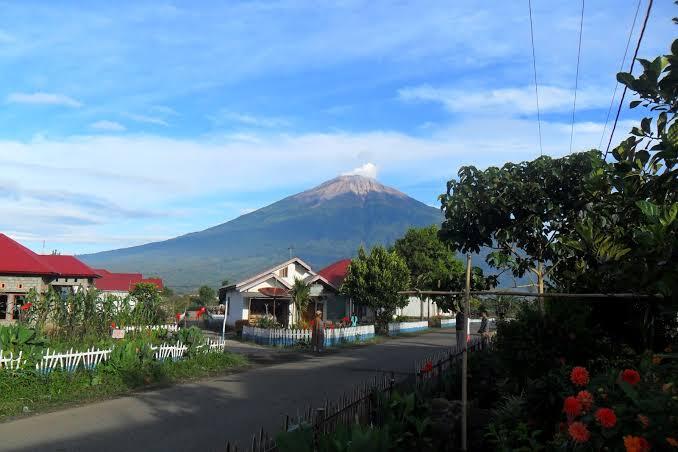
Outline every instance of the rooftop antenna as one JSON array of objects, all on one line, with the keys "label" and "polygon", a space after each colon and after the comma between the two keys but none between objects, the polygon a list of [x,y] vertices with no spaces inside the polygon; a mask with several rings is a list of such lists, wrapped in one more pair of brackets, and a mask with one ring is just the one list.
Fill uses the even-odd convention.
[{"label": "rooftop antenna", "polygon": [[294,248],[291,244],[288,248],[289,254],[289,259],[292,259],[292,251]]}]

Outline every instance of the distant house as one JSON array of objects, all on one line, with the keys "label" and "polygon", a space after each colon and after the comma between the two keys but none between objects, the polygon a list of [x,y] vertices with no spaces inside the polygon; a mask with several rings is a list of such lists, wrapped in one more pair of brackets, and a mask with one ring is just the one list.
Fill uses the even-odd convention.
[{"label": "distant house", "polygon": [[314,272],[310,266],[300,259],[295,257],[234,284],[223,286],[220,290],[220,297],[226,305],[226,323],[233,326],[237,320],[246,320],[255,321],[268,314],[274,316],[281,325],[288,326],[293,323],[296,315],[295,308],[290,292],[296,278],[304,281],[311,286],[311,301],[308,312],[301,315],[312,316],[313,310],[321,310],[324,319],[341,318],[345,312],[345,300],[339,296],[338,288],[321,274]]},{"label": "distant house", "polygon": [[65,296],[69,293],[73,293],[92,287],[99,274],[74,256],[50,255],[39,255],[0,232],[0,321],[10,321],[15,318],[18,307],[23,304],[26,294],[32,289],[44,294],[50,287]]},{"label": "distant house", "polygon": [[142,283],[149,283],[154,284],[160,291],[164,287],[162,279],[158,278],[143,278],[142,273],[116,273],[103,269],[94,269],[101,276],[95,282],[95,286],[104,296],[107,295],[123,298],[129,295],[129,292],[134,289],[137,284]]}]

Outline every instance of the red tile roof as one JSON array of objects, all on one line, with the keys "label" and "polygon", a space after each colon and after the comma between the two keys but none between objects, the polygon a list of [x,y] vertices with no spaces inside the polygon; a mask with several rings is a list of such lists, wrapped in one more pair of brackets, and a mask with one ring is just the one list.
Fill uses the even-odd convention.
[{"label": "red tile roof", "polygon": [[51,275],[55,274],[55,270],[41,259],[39,255],[3,234],[0,232],[0,273],[7,274],[44,275]]},{"label": "red tile roof", "polygon": [[73,277],[96,278],[100,275],[91,268],[73,256],[65,255],[39,255],[40,260],[48,265],[61,277]]},{"label": "red tile roof", "polygon": [[95,281],[95,287],[100,290],[105,291],[127,292],[133,289],[139,283],[154,283],[159,290],[163,290],[163,281],[159,278],[150,278],[144,279],[141,273],[118,273],[110,272],[104,269],[95,269],[96,272],[102,276]]},{"label": "red tile roof", "polygon": [[326,279],[333,285],[338,288],[340,287],[347,274],[348,268],[351,262],[351,259],[343,259],[332,264],[318,271],[317,273],[322,276]]}]

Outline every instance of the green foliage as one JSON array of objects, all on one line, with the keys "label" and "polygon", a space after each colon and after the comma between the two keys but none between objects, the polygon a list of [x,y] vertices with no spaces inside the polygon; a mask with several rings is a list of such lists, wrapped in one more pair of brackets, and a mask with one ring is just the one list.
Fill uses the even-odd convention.
[{"label": "green foliage", "polygon": [[294,283],[290,292],[295,305],[296,317],[297,322],[301,321],[303,313],[307,311],[310,300],[310,286],[301,279],[295,277]]},{"label": "green foliage", "polygon": [[215,290],[211,287],[204,285],[199,288],[198,295],[196,302],[200,306],[210,306],[214,305],[217,299]]},{"label": "green foliage", "polygon": [[178,331],[177,337],[180,342],[188,347],[187,356],[192,357],[199,353],[198,347],[204,344],[205,338],[202,330],[194,326],[188,328],[183,328]]},{"label": "green foliage", "polygon": [[[461,291],[465,286],[465,265],[455,257],[454,251],[450,250],[449,246],[441,241],[438,234],[439,229],[436,225],[423,228],[410,228],[401,239],[396,240],[392,250],[404,259],[410,274],[410,283],[415,289],[426,290]],[[482,268],[473,267],[472,287],[475,291],[487,289],[493,285],[495,280],[484,278]],[[436,305],[446,313],[455,308],[456,299],[449,297],[435,297]]]},{"label": "green foliage", "polygon": [[348,296],[356,303],[364,304],[375,310],[377,314],[377,321],[383,332],[386,324],[392,319],[396,309],[405,307],[408,303],[407,297],[397,293],[407,289],[409,285],[409,271],[405,262],[397,253],[387,251],[383,246],[375,246],[368,255],[363,248],[359,249],[357,258],[353,259],[348,268],[348,272],[341,289],[342,293]]},{"label": "green foliage", "polygon": [[155,285],[151,283],[138,283],[130,292],[130,296],[135,302],[134,309],[134,316],[139,325],[150,325],[159,323],[166,317],[161,308],[162,299],[160,293]]}]

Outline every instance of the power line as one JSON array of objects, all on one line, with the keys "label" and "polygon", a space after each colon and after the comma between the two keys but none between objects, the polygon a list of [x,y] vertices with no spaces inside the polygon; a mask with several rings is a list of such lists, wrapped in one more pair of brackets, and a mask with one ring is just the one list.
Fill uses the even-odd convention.
[{"label": "power line", "polygon": [[[648,6],[644,20],[638,40],[633,57],[630,68],[629,73],[632,73],[633,69],[639,50],[650,14],[653,3],[653,0],[649,0]],[[616,115],[612,130],[610,135],[605,154],[605,159],[609,152],[609,151],[616,127],[620,114],[623,103],[624,98],[628,87],[625,84],[622,94]]]},{"label": "power line", "polygon": [[571,154],[573,145],[574,126],[576,107],[577,93],[578,85],[578,81],[580,62],[581,49],[583,29],[583,25],[585,4],[585,0],[582,0],[581,16],[580,21],[579,40],[578,45],[577,60],[575,81],[574,96],[572,116],[571,129],[570,146],[569,151]]},{"label": "power line", "polygon": [[[629,31],[625,50],[618,72],[622,71],[625,63],[633,32],[638,16],[642,0],[638,0],[637,7],[636,11],[634,16],[632,25]],[[599,150],[602,146],[602,143],[605,135],[606,129],[614,103],[614,99],[616,98],[616,93],[620,82],[616,82],[614,86],[613,96],[612,96],[611,100],[606,117],[603,131],[600,140],[598,148]]]},{"label": "power line", "polygon": [[535,51],[534,38],[533,24],[532,13],[531,0],[528,0],[529,14],[530,26],[531,42],[533,61],[534,81],[535,85],[535,91],[537,111],[538,127],[539,138],[540,156],[543,156],[542,137],[541,127],[540,112],[539,101],[538,88]]}]

